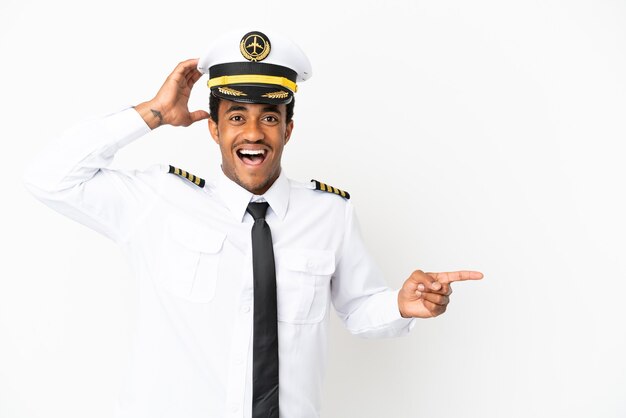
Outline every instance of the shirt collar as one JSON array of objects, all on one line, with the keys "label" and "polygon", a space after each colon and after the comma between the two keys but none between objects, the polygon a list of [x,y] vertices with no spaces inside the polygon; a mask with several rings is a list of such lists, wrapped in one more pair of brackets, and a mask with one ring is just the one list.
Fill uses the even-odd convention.
[{"label": "shirt collar", "polygon": [[[220,167],[218,171],[216,188],[218,193],[237,222],[242,222],[246,212],[247,205],[252,199],[254,195],[230,179],[225,175]],[[270,207],[280,220],[284,220],[288,206],[290,190],[289,181],[281,167],[280,175],[262,197],[268,202]]]}]

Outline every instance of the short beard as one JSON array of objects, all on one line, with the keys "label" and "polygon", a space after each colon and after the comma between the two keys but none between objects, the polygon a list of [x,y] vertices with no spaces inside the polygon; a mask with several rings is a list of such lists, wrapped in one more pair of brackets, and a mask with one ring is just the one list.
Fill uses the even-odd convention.
[{"label": "short beard", "polygon": [[249,192],[255,195],[261,195],[265,193],[273,184],[277,180],[280,175],[281,171],[281,167],[279,167],[278,172],[265,179],[263,183],[256,185],[253,189],[252,185],[247,185],[238,177],[237,173],[233,170],[234,179],[230,179]]}]

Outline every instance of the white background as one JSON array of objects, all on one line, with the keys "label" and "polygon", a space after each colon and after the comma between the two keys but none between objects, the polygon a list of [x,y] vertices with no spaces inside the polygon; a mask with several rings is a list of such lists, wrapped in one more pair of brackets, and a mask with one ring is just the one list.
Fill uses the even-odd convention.
[{"label": "white background", "polygon": [[[0,283],[0,418],[45,417],[110,417],[130,333],[132,277],[114,243],[44,207],[24,191],[20,178],[26,161],[54,135],[82,120],[151,98],[178,61],[201,55],[211,39],[233,26],[253,29],[275,27],[295,39],[312,60],[314,76],[299,87],[294,134],[284,157],[284,168],[290,177],[305,180],[315,178],[352,192],[367,243],[395,288],[416,268],[431,271],[474,269],[484,271],[484,281],[457,284],[447,313],[436,320],[421,320],[408,338],[366,341],[349,335],[333,315],[323,417],[626,417],[626,407],[625,200],[626,80],[626,2],[602,0],[570,1],[366,1],[303,2],[283,1],[123,2],[119,0],[92,2],[3,0],[0,4],[0,137],[2,141]],[[161,128],[119,152],[115,166],[144,167],[156,162],[171,163],[205,177],[220,158],[203,122],[188,128]],[[207,91],[204,77],[192,94],[192,108],[206,107]]]}]

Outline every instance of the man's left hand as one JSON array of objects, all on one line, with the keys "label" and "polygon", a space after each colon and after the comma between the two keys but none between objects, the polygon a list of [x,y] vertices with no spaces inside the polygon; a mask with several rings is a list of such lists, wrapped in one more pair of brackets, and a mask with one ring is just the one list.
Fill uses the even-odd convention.
[{"label": "man's left hand", "polygon": [[432,273],[425,273],[421,270],[417,270],[406,280],[398,294],[398,304],[401,315],[406,318],[414,317],[425,318],[435,317],[444,313],[449,302],[449,297],[452,292],[451,283],[456,281],[473,280],[479,280],[483,278],[483,273],[475,271],[463,271]]}]

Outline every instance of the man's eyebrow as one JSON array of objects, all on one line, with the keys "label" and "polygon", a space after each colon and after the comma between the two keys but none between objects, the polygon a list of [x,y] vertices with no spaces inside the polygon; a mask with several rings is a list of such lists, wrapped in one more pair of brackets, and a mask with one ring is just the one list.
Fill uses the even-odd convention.
[{"label": "man's eyebrow", "polygon": [[[238,104],[234,104],[226,110],[226,113],[228,113],[236,111],[248,111],[248,107]],[[271,112],[280,114],[279,106],[275,105],[268,105],[264,107],[263,107],[262,111],[265,112]]]},{"label": "man's eyebrow", "polygon": [[240,105],[233,105],[225,112],[227,113],[235,111],[245,111],[249,110],[244,106]]},{"label": "man's eyebrow", "polygon": [[264,113],[265,112],[274,112],[280,114],[280,113],[279,109],[277,105],[270,105],[263,108]]}]

